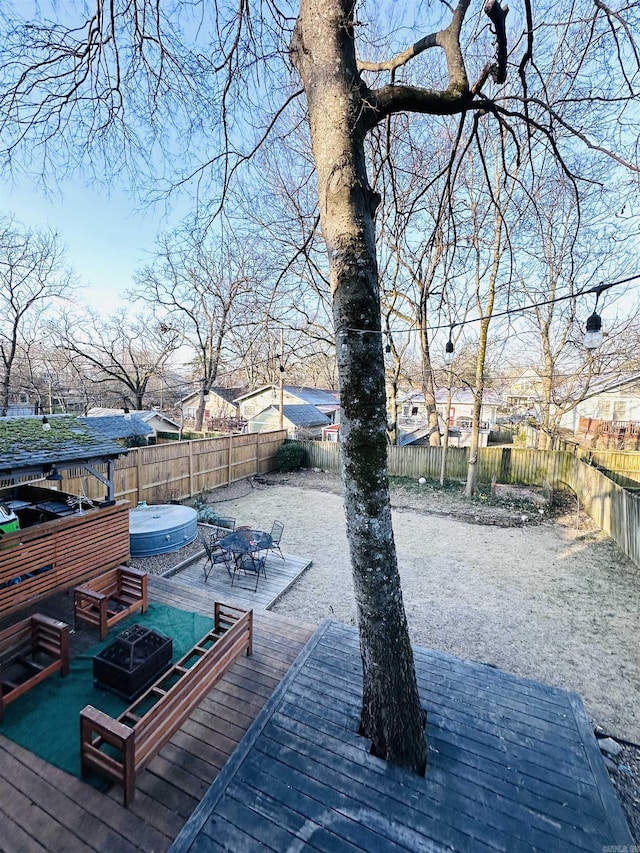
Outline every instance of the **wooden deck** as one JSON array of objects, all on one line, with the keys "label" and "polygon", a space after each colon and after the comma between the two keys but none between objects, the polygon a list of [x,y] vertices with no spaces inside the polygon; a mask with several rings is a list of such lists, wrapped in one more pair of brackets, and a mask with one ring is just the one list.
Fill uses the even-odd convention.
[{"label": "wooden deck", "polygon": [[265,707],[172,846],[171,852],[232,850],[289,851],[313,850],[362,851],[502,853],[601,853],[604,849],[632,851],[636,849],[592,732],[582,701],[574,694],[423,648],[414,648],[420,696],[428,712],[429,767],[424,779],[393,767],[369,754],[367,741],[357,735],[361,695],[361,666],[356,629],[330,622],[323,623]]},{"label": "wooden deck", "polygon": [[266,563],[266,578],[261,576],[255,592],[255,578],[239,576],[232,587],[230,577],[223,564],[215,566],[205,584],[204,577],[204,556],[177,570],[166,573],[174,582],[196,590],[205,591],[221,600],[240,607],[258,610],[269,610],[273,605],[311,564],[310,560],[285,554],[285,560],[274,554],[269,554]]},{"label": "wooden deck", "polygon": [[[54,767],[0,735],[0,851],[99,851],[103,853],[135,851],[166,851],[312,633],[314,628],[256,609],[254,626],[254,654],[237,662],[140,776],[135,799],[128,810],[122,806],[122,791],[116,787],[104,795],[80,779]],[[216,597],[214,589],[194,589],[168,578],[150,577],[149,599],[209,615]],[[72,596],[63,593],[57,600],[48,600],[38,608],[62,619]],[[72,636],[72,644],[78,651],[97,641],[96,634],[83,630]]]}]

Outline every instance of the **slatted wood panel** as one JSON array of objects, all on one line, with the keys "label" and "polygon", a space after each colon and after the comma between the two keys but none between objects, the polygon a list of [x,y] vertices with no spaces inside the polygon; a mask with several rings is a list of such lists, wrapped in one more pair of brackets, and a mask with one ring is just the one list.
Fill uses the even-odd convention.
[{"label": "slatted wood panel", "polygon": [[223,564],[216,565],[205,583],[204,578],[204,558],[197,559],[178,571],[173,570],[168,574],[175,583],[199,590],[206,590],[218,599],[246,609],[250,608],[268,610],[296,580],[305,571],[311,566],[311,561],[285,554],[284,562],[278,555],[269,554],[266,563],[266,578],[261,575],[257,588],[254,592],[255,578],[252,574],[247,576],[238,573],[232,587],[228,572]]},{"label": "slatted wood panel", "polygon": [[[140,776],[134,801],[129,809],[124,809],[118,787],[104,793],[50,765],[3,737],[0,732],[0,850],[57,852],[62,851],[125,851],[165,851],[236,747],[246,731],[312,633],[313,628],[270,613],[255,614],[254,655],[239,660]],[[163,578],[150,578],[150,599],[208,615],[212,614],[213,598],[207,591],[189,590]],[[78,631],[79,648],[95,643],[95,633]],[[58,615],[70,596],[58,596]],[[45,607],[50,613],[56,602],[49,599]]]},{"label": "slatted wood panel", "polygon": [[420,696],[428,711],[429,768],[424,778],[401,771],[370,755],[366,741],[357,735],[361,690],[360,656],[355,628],[324,622],[262,712],[248,734],[171,847],[171,852],[232,850],[447,851],[486,853],[493,851],[544,851],[550,853],[599,853],[606,848],[635,849],[579,696],[418,647],[414,649]]},{"label": "slatted wood panel", "polygon": [[[43,598],[53,592],[74,586],[102,571],[118,565],[129,559],[129,503],[122,502],[113,506],[89,511],[84,516],[74,515],[30,527],[4,536],[0,553],[0,615],[14,612],[34,600]],[[13,582],[17,577],[21,578],[20,582]]]}]

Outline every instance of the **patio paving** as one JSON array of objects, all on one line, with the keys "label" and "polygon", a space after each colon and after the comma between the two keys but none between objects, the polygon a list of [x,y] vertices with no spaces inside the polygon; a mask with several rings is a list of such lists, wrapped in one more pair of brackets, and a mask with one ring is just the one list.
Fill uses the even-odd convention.
[{"label": "patio paving", "polygon": [[165,573],[164,577],[170,577],[174,583],[194,589],[206,591],[217,599],[242,607],[258,610],[268,610],[312,564],[311,560],[286,554],[284,560],[274,554],[269,554],[266,561],[266,577],[260,576],[257,590],[254,591],[255,581],[254,577],[239,577],[231,587],[231,579],[223,564],[215,566],[206,583],[204,577],[205,557],[199,558],[185,566]]},{"label": "patio paving", "polygon": [[323,622],[299,656],[171,846],[172,853],[200,850],[257,850],[294,851],[308,849],[343,851],[498,851],[527,851],[601,853],[603,849],[635,850],[623,812],[612,787],[579,695],[420,647],[413,648],[421,700],[428,711],[429,764],[425,778],[406,773],[368,754],[368,742],[357,735],[361,693],[361,664],[356,629],[334,622]]}]

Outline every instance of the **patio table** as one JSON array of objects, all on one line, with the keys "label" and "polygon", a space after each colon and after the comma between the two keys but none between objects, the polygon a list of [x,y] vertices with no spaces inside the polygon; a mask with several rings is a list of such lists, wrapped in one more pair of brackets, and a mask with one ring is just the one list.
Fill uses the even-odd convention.
[{"label": "patio table", "polygon": [[238,529],[221,538],[219,541],[220,546],[236,556],[257,552],[270,549],[272,544],[272,538],[270,534],[264,531],[248,529]]}]

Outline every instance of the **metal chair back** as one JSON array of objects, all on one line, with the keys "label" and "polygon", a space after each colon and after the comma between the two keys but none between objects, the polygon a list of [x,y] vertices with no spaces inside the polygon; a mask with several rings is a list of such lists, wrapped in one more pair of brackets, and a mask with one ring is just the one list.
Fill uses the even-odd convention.
[{"label": "metal chair back", "polygon": [[233,587],[237,572],[242,571],[246,574],[255,573],[256,578],[254,592],[257,591],[258,584],[261,573],[266,577],[266,571],[265,567],[266,557],[260,557],[253,553],[247,553],[237,556],[234,564],[231,584]]},{"label": "metal chair back", "polygon": [[204,534],[200,538],[205,550],[206,559],[203,568],[206,582],[215,565],[224,564],[229,576],[232,577],[232,569],[230,555],[226,552],[224,548],[215,541],[209,541]]},{"label": "metal chair back", "polygon": [[274,520],[271,531],[271,537],[272,543],[270,549],[271,550],[278,553],[283,560],[285,559],[280,547],[280,543],[284,528],[284,524],[280,521]]}]

